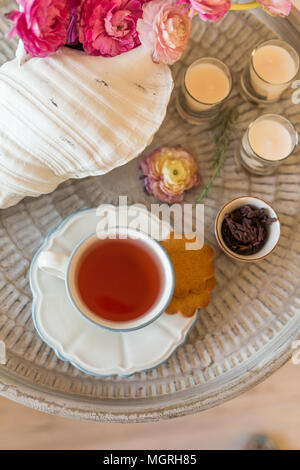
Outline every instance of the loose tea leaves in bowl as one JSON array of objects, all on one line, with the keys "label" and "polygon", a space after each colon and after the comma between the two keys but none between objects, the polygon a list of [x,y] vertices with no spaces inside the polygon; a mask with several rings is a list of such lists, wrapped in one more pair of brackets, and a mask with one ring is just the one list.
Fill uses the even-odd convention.
[{"label": "loose tea leaves in bowl", "polygon": [[264,208],[256,208],[249,205],[245,205],[225,215],[222,225],[221,231],[223,239],[228,248],[237,254],[246,255],[256,254],[263,246],[267,240],[268,232],[268,226],[278,219],[269,216]]}]

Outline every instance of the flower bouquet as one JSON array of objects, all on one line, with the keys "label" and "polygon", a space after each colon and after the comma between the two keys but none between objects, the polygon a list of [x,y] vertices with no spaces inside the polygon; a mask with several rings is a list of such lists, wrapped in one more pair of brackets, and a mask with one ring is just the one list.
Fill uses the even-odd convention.
[{"label": "flower bouquet", "polygon": [[197,14],[202,20],[214,22],[218,21],[230,10],[242,10],[254,8],[262,8],[272,15],[287,16],[290,12],[292,5],[290,0],[260,0],[242,4],[231,4],[230,0],[27,0],[17,0],[23,11],[11,11],[5,16],[13,22],[9,35],[10,39],[16,34],[23,40],[25,51],[33,57],[45,57],[54,52],[62,46],[67,45],[82,48],[88,55],[108,57],[113,57],[126,52],[142,44],[152,51],[153,62],[162,62],[166,64],[172,64],[178,60],[187,46],[191,25],[191,18]]}]

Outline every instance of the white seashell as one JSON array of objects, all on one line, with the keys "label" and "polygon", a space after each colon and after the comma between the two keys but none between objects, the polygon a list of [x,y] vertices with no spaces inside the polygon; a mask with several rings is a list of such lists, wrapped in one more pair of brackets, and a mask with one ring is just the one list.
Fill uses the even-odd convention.
[{"label": "white seashell", "polygon": [[4,208],[15,204],[26,196],[35,196],[53,191],[57,185],[70,178],[81,178],[93,175],[100,175],[126,163],[140,154],[151,140],[163,121],[173,86],[171,72],[167,66],[154,64],[145,48],[141,46],[122,55],[113,58],[91,57],[80,51],[63,48],[45,59],[32,58],[19,65],[21,57],[5,64],[0,69],[0,207]]}]

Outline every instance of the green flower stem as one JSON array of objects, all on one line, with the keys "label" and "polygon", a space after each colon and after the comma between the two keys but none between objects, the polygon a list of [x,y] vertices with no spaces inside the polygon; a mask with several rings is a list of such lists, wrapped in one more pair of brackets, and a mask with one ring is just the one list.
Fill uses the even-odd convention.
[{"label": "green flower stem", "polygon": [[213,185],[214,181],[220,174],[222,168],[226,160],[227,156],[227,151],[230,143],[231,137],[235,129],[235,127],[238,117],[238,110],[236,106],[234,106],[224,110],[217,118],[210,128],[209,130],[215,131],[215,143],[214,158],[212,166],[214,170],[213,174],[199,196],[196,198],[195,203],[200,203],[208,194]]}]

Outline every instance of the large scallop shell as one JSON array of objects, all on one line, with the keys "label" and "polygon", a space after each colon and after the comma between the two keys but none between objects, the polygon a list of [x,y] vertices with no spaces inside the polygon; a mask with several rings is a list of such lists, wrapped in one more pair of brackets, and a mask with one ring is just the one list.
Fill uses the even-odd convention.
[{"label": "large scallop shell", "polygon": [[4,208],[17,203],[25,196],[35,196],[53,191],[59,184],[69,178],[82,178],[87,176],[103,174],[131,160],[142,152],[162,123],[173,86],[171,72],[167,66],[154,64],[147,50],[141,46],[127,53],[113,58],[91,57],[80,51],[64,48],[45,59],[32,58],[20,66],[17,58],[3,65],[0,70],[0,207]]}]

